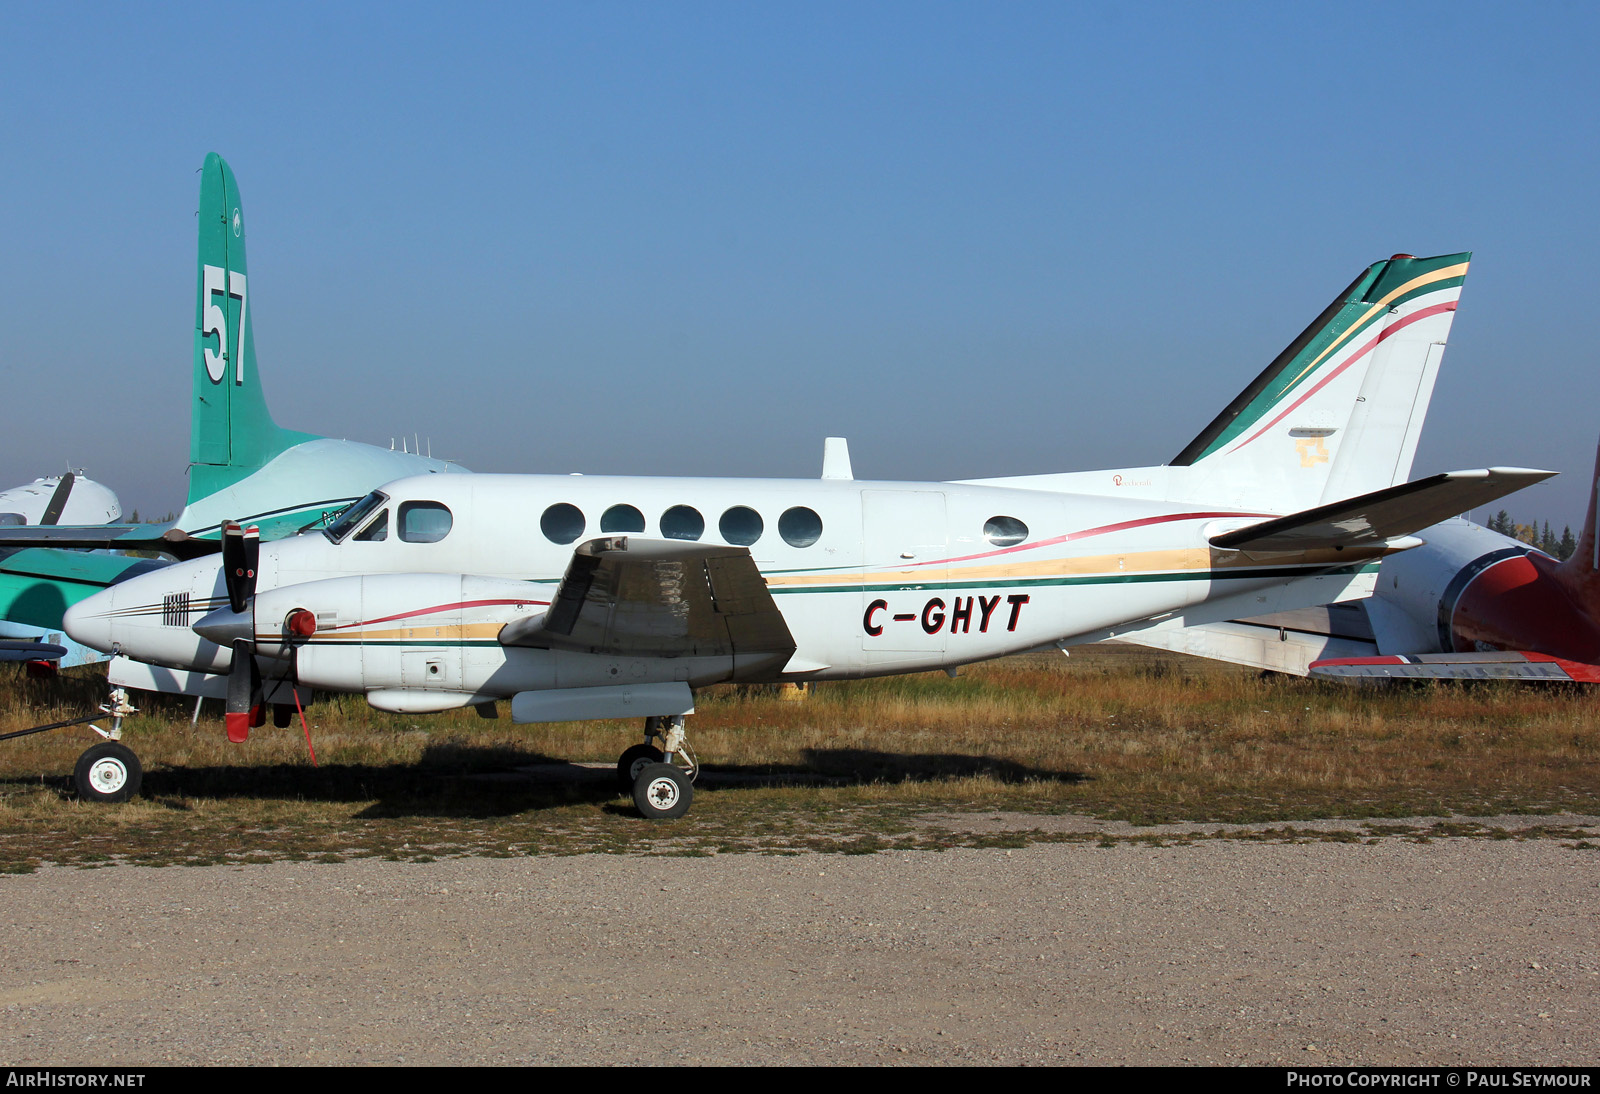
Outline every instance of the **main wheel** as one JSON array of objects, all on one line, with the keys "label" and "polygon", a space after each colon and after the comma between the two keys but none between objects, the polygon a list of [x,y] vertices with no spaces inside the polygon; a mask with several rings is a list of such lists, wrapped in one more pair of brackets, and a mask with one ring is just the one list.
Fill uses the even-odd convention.
[{"label": "main wheel", "polygon": [[646,819],[675,819],[686,814],[692,799],[693,789],[686,772],[672,764],[654,763],[645,766],[637,776],[632,789],[635,805]]},{"label": "main wheel", "polygon": [[619,788],[624,793],[630,793],[641,770],[647,765],[661,763],[664,759],[664,752],[653,745],[640,743],[626,749],[619,759],[617,766]]},{"label": "main wheel", "polygon": [[142,767],[134,752],[118,742],[106,741],[93,746],[82,753],[75,766],[74,779],[78,794],[83,800],[110,803],[126,801],[138,792],[142,781]]}]

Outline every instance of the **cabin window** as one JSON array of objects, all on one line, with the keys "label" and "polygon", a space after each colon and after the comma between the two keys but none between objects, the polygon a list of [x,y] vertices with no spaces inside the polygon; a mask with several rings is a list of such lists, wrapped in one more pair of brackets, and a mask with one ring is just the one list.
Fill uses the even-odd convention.
[{"label": "cabin window", "polygon": [[984,526],[984,537],[991,544],[1001,547],[1011,546],[1022,542],[1027,538],[1029,530],[1025,523],[1016,518],[1008,516],[996,516],[989,519]]},{"label": "cabin window", "polygon": [[387,539],[388,531],[388,512],[385,508],[354,537],[354,541],[371,542],[383,541]]},{"label": "cabin window", "polygon": [[818,514],[810,508],[801,506],[788,509],[780,516],[778,526],[780,536],[789,545],[795,547],[808,547],[816,543],[822,534],[823,524]]},{"label": "cabin window", "polygon": [[386,495],[379,491],[374,491],[348,507],[324,529],[324,534],[335,544],[339,543],[364,522],[369,515],[388,500]]},{"label": "cabin window", "polygon": [[695,508],[685,505],[676,505],[663,512],[660,522],[660,529],[663,537],[670,539],[696,541],[700,539],[705,529],[704,517]]},{"label": "cabin window", "polygon": [[612,506],[605,511],[601,519],[601,531],[606,533],[615,532],[627,532],[642,533],[645,529],[645,520],[639,509],[629,504],[618,504]]},{"label": "cabin window", "polygon": [[403,502],[398,509],[397,526],[399,539],[405,542],[422,543],[433,543],[444,539],[453,526],[453,518],[450,510],[443,504],[430,501]]},{"label": "cabin window", "polygon": [[586,526],[586,519],[580,509],[570,503],[556,503],[547,508],[541,518],[541,529],[549,541],[559,544],[570,544],[583,534]]},{"label": "cabin window", "polygon": [[759,540],[764,530],[764,523],[759,513],[752,509],[744,506],[734,506],[725,511],[719,522],[719,531],[725,542],[735,545],[750,546]]}]

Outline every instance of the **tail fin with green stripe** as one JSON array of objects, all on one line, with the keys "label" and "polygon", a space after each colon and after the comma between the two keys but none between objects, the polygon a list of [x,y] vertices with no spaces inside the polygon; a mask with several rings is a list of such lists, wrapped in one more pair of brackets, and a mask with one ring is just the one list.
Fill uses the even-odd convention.
[{"label": "tail fin with green stripe", "polygon": [[1428,258],[1398,255],[1369,267],[1171,462],[1174,467],[1187,467],[1184,494],[1214,498],[1228,494],[1240,505],[1289,512],[1395,485],[1408,475],[1470,258],[1469,252]]}]

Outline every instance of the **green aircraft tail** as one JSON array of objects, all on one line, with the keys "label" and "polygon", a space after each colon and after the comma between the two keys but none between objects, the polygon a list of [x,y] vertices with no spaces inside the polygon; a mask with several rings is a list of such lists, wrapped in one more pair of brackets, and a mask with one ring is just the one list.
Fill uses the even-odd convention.
[{"label": "green aircraft tail", "polygon": [[193,355],[193,390],[189,492],[190,503],[226,488],[255,472],[281,452],[315,436],[280,428],[272,419],[262,391],[253,342],[245,251],[245,228],[237,183],[227,163],[214,152],[207,156],[202,172],[198,221],[199,236],[196,326]]}]

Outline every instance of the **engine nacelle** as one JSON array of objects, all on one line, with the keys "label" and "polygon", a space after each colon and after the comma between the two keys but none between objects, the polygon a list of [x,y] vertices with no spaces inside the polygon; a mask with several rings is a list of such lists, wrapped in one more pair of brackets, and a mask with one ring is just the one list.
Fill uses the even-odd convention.
[{"label": "engine nacelle", "polygon": [[343,691],[458,692],[446,706],[437,706],[438,696],[406,705],[407,710],[444,709],[471,701],[472,686],[464,681],[474,650],[499,663],[505,659],[496,638],[506,624],[544,610],[549,597],[542,586],[520,581],[474,577],[469,575],[412,573],[363,575],[320,580],[260,591],[254,601],[255,642],[262,657],[283,656],[292,649],[298,678],[304,686]]},{"label": "engine nacelle", "polygon": [[1385,559],[1379,579],[1379,595],[1367,607],[1381,653],[1450,653],[1501,650],[1536,652],[1587,663],[1600,663],[1600,626],[1573,598],[1568,584],[1557,575],[1563,565],[1524,544],[1460,519],[1428,528],[1426,545]]}]

